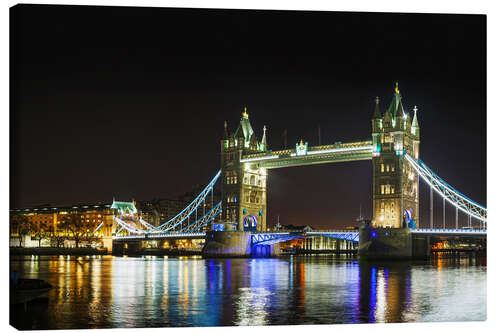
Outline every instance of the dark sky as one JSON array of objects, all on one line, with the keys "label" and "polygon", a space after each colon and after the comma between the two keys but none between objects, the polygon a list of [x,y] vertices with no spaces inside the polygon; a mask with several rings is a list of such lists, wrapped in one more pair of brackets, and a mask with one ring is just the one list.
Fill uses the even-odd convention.
[{"label": "dark sky", "polygon": [[[199,184],[206,184],[220,168],[220,141],[226,119],[231,131],[237,127],[243,107],[247,106],[253,128],[261,137],[263,124],[267,126],[269,147],[275,151],[281,148],[281,133],[287,128],[289,146],[302,138],[315,146],[318,142],[317,127],[321,127],[322,143],[371,139],[371,120],[375,96],[380,96],[383,110],[388,107],[397,80],[406,111],[418,105],[421,131],[421,159],[452,186],[486,206],[486,16],[227,10],[22,5],[11,8],[11,207],[22,207],[48,203],[55,205],[130,199],[143,200],[159,197],[173,198]],[[273,170],[269,171],[268,224],[273,225],[279,213],[281,224],[308,224],[318,227],[333,227],[353,224],[361,203],[364,215],[371,218],[372,162],[364,161]],[[428,218],[428,187],[421,182],[422,225]]]}]

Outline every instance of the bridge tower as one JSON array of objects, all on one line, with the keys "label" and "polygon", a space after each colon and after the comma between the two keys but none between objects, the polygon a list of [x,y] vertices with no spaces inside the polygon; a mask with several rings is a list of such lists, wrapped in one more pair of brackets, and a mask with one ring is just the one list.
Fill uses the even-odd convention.
[{"label": "bridge tower", "polygon": [[267,151],[266,132],[265,126],[262,140],[258,141],[250,123],[249,116],[245,107],[238,126],[235,132],[228,133],[227,122],[224,123],[224,135],[221,141],[221,160],[222,172],[221,176],[222,182],[222,221],[227,222],[234,223],[239,231],[252,230],[262,231],[266,230],[267,170],[260,168],[255,164],[249,163],[240,163],[241,155],[245,154],[263,152]]},{"label": "bridge tower", "polygon": [[418,176],[404,157],[403,151],[416,159],[419,158],[420,131],[417,118],[417,107],[414,108],[413,120],[409,120],[412,116],[404,111],[400,92],[396,81],[396,86],[390,106],[382,117],[379,107],[379,97],[376,98],[375,110],[372,118],[373,164],[373,225],[380,227],[389,227],[400,228],[408,225],[411,219],[415,221],[415,228],[419,223],[419,206],[418,202],[419,184]]}]

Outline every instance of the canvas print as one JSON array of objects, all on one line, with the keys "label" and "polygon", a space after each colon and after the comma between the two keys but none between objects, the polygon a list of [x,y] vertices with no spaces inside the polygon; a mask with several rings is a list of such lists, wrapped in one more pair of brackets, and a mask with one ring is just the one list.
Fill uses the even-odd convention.
[{"label": "canvas print", "polygon": [[10,8],[10,117],[9,308],[10,324],[19,330],[60,329],[294,325],[486,321],[487,220],[486,189],[486,15],[129,7],[50,5],[17,5]]}]

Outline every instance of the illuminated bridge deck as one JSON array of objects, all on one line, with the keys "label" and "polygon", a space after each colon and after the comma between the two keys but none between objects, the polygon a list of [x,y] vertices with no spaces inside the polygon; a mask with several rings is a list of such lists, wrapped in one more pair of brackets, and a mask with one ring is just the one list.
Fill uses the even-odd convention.
[{"label": "illuminated bridge deck", "polygon": [[307,143],[302,145],[297,145],[297,149],[290,149],[263,153],[249,154],[242,156],[240,163],[250,163],[255,164],[259,167],[269,169],[305,165],[365,160],[371,160],[373,154],[372,141],[360,141],[362,142],[338,143],[332,145],[328,145],[308,147]]},{"label": "illuminated bridge deck", "polygon": [[[316,230],[318,231],[299,232],[301,231],[265,232],[256,232],[252,233],[251,240],[253,245],[270,245],[295,239],[320,236],[355,242],[359,242],[359,232],[355,230]],[[487,229],[414,229],[411,234],[417,235],[443,237],[486,237],[487,233]],[[113,239],[117,241],[144,240],[150,240],[170,238],[185,239],[193,238],[201,239],[205,238],[207,232],[187,233],[166,233],[139,235],[113,236]]]}]

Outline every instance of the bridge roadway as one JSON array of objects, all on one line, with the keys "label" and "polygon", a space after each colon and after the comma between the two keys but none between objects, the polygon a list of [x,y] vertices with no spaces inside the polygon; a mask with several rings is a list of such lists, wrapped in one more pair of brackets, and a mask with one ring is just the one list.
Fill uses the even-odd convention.
[{"label": "bridge roadway", "polygon": [[[319,230],[315,231],[308,231],[304,232],[298,231],[268,232],[251,232],[251,240],[253,245],[269,245],[296,239],[317,236],[321,236],[355,242],[359,242],[359,232],[354,230]],[[427,229],[415,229],[411,231],[412,235],[430,236],[439,237],[484,237],[488,234],[486,229],[437,229],[439,228]],[[147,240],[172,239],[204,239],[206,236],[206,232],[188,233],[180,233],[172,232],[170,233],[165,233],[138,235],[118,236],[113,236],[114,241]],[[388,232],[392,228],[387,228]]]}]

